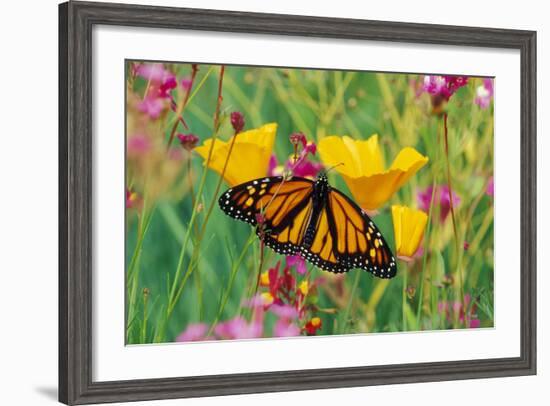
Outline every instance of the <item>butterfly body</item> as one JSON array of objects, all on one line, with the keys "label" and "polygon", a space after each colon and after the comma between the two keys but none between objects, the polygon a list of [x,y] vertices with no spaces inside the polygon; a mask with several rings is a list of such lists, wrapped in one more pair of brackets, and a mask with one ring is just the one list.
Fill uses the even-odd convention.
[{"label": "butterfly body", "polygon": [[315,232],[320,213],[321,213],[326,203],[328,193],[330,192],[330,187],[328,183],[328,180],[324,174],[321,174],[314,183],[312,194],[312,214],[305,233],[302,245],[305,248],[310,248],[313,242],[315,236]]},{"label": "butterfly body", "polygon": [[390,278],[396,275],[396,263],[387,243],[376,226],[364,211],[343,193],[331,187],[325,173],[321,172],[315,181],[306,178],[294,177],[287,179],[280,176],[257,179],[234,187],[223,193],[219,200],[220,208],[229,216],[256,226],[259,238],[269,247],[278,253],[285,255],[299,255],[321,269],[336,273],[346,272],[354,268],[361,268],[381,278]]}]

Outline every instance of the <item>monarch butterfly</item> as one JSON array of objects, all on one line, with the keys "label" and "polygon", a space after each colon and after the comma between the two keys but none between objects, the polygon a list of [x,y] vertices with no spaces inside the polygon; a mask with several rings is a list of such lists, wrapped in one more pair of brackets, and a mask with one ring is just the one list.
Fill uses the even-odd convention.
[{"label": "monarch butterfly", "polygon": [[387,243],[374,223],[364,211],[346,195],[330,186],[325,172],[320,172],[315,181],[300,177],[284,178],[280,176],[261,178],[241,184],[224,192],[219,199],[219,205],[223,212],[235,219],[246,222],[256,227],[256,233],[265,244],[276,252],[285,255],[298,255],[321,269],[336,273],[342,273],[354,268],[364,269],[381,278],[393,278],[397,271],[395,259]]}]

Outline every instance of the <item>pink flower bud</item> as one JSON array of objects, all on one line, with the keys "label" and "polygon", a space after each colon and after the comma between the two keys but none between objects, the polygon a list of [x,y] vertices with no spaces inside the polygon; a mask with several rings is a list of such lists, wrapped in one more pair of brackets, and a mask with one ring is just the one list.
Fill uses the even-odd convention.
[{"label": "pink flower bud", "polygon": [[199,138],[193,134],[189,133],[191,134],[178,134],[177,137],[179,139],[180,143],[186,150],[190,151],[195,148],[199,140]]},{"label": "pink flower bud", "polygon": [[235,111],[237,112],[232,112],[230,116],[231,124],[236,134],[240,133],[243,130],[245,123],[244,117],[242,113]]},{"label": "pink flower bud", "polygon": [[261,213],[257,213],[256,216],[256,220],[258,225],[261,225],[265,222],[265,218],[263,214]]}]

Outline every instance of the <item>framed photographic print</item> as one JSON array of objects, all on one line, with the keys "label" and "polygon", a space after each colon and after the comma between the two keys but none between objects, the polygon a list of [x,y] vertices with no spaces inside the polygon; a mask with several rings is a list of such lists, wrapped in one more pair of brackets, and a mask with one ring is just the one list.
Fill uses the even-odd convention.
[{"label": "framed photographic print", "polygon": [[536,177],[535,32],[526,31],[97,3],[71,2],[60,4],[60,210],[60,402],[73,404],[235,394],[535,374],[536,370],[535,315]]}]

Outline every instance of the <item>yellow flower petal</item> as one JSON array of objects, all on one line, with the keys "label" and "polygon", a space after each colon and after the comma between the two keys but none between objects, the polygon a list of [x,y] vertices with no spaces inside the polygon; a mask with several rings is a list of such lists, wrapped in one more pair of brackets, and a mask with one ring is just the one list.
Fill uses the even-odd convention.
[{"label": "yellow flower petal", "polygon": [[273,148],[277,127],[277,123],[270,123],[262,126],[258,128],[245,131],[238,134],[237,141],[241,143],[250,143],[271,151]]},{"label": "yellow flower petal", "polygon": [[407,173],[412,172],[406,179],[407,180],[419,169],[427,163],[429,159],[421,154],[412,147],[405,147],[400,151],[390,167],[390,170],[400,170]]},{"label": "yellow flower petal", "polygon": [[369,175],[381,172],[384,170],[383,156],[378,143],[378,135],[374,134],[366,140],[355,140],[348,136],[343,137],[344,142],[353,156],[356,162],[355,166],[359,168],[359,174],[364,175]]},{"label": "yellow flower petal", "polygon": [[270,272],[266,271],[262,273],[261,272],[260,283],[263,286],[269,286],[270,282],[269,273]]},{"label": "yellow flower petal", "polygon": [[309,285],[307,280],[304,280],[300,283],[299,288],[299,289],[304,296],[308,296],[307,295],[309,291]]},{"label": "yellow flower petal", "polygon": [[270,292],[265,292],[261,294],[261,295],[264,305],[269,305],[273,303],[274,302],[274,298]]},{"label": "yellow flower petal", "polygon": [[378,135],[373,135],[367,140],[355,140],[348,136],[329,136],[322,139],[317,146],[322,159],[326,166],[334,166],[340,164],[344,164],[338,167],[338,171],[351,177],[361,174],[370,174],[383,171],[383,165],[382,156],[378,142]]},{"label": "yellow flower petal", "polygon": [[390,199],[392,195],[422,167],[428,162],[428,158],[417,152],[414,148],[408,147],[401,150],[388,170],[384,170],[383,156],[378,143],[378,135],[373,135],[367,140],[355,140],[347,136],[342,137],[334,136],[326,137],[320,141],[318,148],[322,161],[328,166],[334,166],[342,163],[344,164],[335,168],[342,175],[358,204],[367,211],[374,211]]},{"label": "yellow flower petal", "polygon": [[411,259],[418,249],[422,240],[426,226],[428,218],[427,214],[422,211],[403,206],[392,205],[392,217],[393,221],[397,256],[402,258]]},{"label": "yellow flower petal", "polygon": [[[229,185],[234,186],[255,179],[266,176],[269,168],[269,160],[271,156],[275,139],[277,123],[270,123],[258,128],[237,134],[234,143],[233,149],[230,157],[229,154],[232,140],[226,142],[218,139],[215,140],[210,161],[207,166],[221,175],[224,167],[229,156],[229,160],[224,174],[224,178]],[[208,156],[213,140],[208,138],[201,146],[194,149],[204,160],[204,164],[207,164]]]},{"label": "yellow flower petal", "polygon": [[318,143],[317,148],[322,160],[327,167],[343,164],[336,169],[341,173],[351,175],[359,170],[353,157],[348,148],[341,137],[333,136],[329,136],[324,138]]}]

